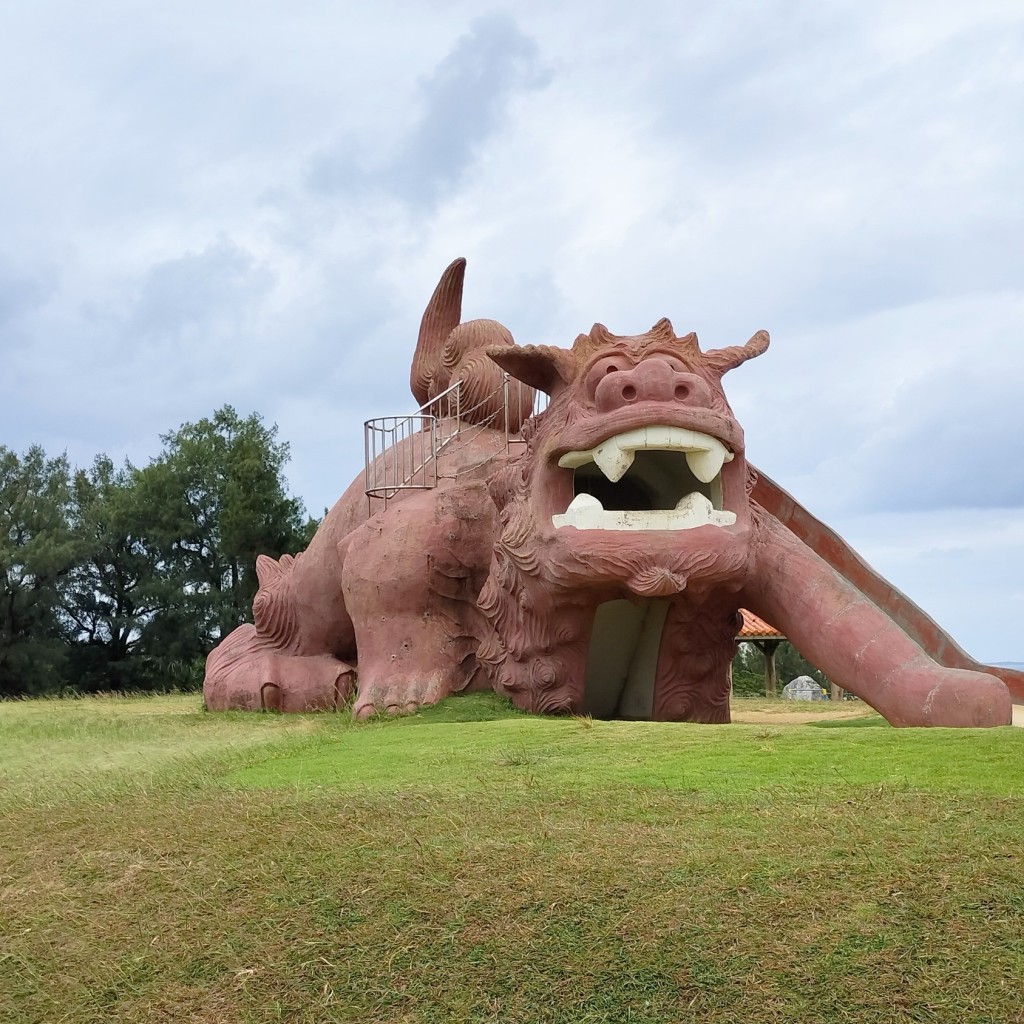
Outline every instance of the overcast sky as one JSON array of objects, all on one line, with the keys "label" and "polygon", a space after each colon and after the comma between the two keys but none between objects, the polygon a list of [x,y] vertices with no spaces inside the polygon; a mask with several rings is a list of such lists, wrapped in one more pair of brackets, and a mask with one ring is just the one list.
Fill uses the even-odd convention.
[{"label": "overcast sky", "polygon": [[725,378],[754,462],[834,527],[980,659],[1024,661],[1024,7],[1019,0],[810,0],[473,3],[321,0],[172,0],[168,3],[38,0],[0,5],[0,442],[19,451],[36,442],[85,466],[97,452],[143,464],[160,450],[159,434],[229,403],[277,425],[292,451],[288,482],[315,515],[331,504],[362,466],[362,420],[413,409],[407,375],[421,311],[442,269],[457,255],[469,259],[464,315],[499,318],[520,342],[566,344],[597,320],[619,333],[642,332],[663,315],[710,347],[743,342],[760,327],[773,335],[770,352]]}]

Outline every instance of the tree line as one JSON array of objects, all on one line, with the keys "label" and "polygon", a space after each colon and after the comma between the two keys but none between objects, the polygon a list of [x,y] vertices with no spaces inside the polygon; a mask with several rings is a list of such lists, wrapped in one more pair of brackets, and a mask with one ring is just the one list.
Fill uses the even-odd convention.
[{"label": "tree line", "polygon": [[147,466],[118,465],[101,453],[88,469],[72,468],[65,454],[51,456],[37,445],[20,454],[0,444],[0,697],[82,692],[196,688],[201,685],[205,656],[222,637],[250,617],[256,588],[255,555],[294,553],[306,547],[318,522],[308,517],[300,500],[287,494],[283,471],[290,449],[255,413],[243,419],[227,405],[212,416],[160,436],[164,449]]},{"label": "tree line", "polygon": [[[161,436],[163,449],[146,467],[118,466],[101,453],[88,469],[72,469],[65,454],[50,456],[37,445],[20,454],[0,444],[0,698],[69,692],[130,691],[200,687],[206,655],[223,636],[250,617],[257,586],[255,556],[294,553],[306,548],[319,522],[307,516],[300,500],[287,494],[283,471],[290,449],[255,412],[244,419],[227,405],[211,416]],[[741,644],[732,669],[736,693],[764,693],[762,656],[750,644]],[[787,644],[781,644],[776,657],[780,683],[805,673],[827,685],[824,677]]]}]

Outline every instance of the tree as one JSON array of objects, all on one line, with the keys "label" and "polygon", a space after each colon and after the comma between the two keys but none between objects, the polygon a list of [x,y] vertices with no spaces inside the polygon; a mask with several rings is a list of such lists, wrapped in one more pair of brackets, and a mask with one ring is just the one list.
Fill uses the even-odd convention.
[{"label": "tree", "polygon": [[[764,695],[765,685],[764,656],[754,643],[741,642],[732,665],[733,691],[736,695],[749,696]],[[777,648],[775,654],[776,675],[778,680],[778,693],[784,685],[800,675],[810,676],[827,689],[829,684],[823,673],[804,659],[788,641],[782,641]]]},{"label": "tree", "polygon": [[803,658],[797,650],[788,642],[782,642],[776,654],[776,667],[779,680],[780,693],[783,686],[800,676],[808,676],[812,678],[821,686],[828,688],[830,682],[821,671]]},{"label": "tree", "polygon": [[33,445],[22,457],[0,444],[0,638],[0,695],[10,696],[58,691],[64,683],[68,631],[59,611],[70,576],[80,553],[80,541],[73,531],[69,517],[71,499],[69,469],[66,455],[48,460],[42,448]]},{"label": "tree", "polygon": [[317,523],[305,517],[301,502],[288,496],[282,473],[289,447],[276,440],[277,427],[266,428],[255,413],[244,419],[228,406],[212,416],[163,436],[163,453],[144,469],[116,468],[107,456],[98,456],[90,469],[71,474],[65,455],[51,460],[35,446],[22,457],[0,445],[0,696],[55,692],[68,685],[76,689],[141,689],[200,684],[205,655],[219,639],[249,617],[257,586],[255,556],[294,553],[306,546]]},{"label": "tree", "polygon": [[165,447],[160,456],[137,474],[140,506],[148,518],[148,536],[179,599],[156,616],[141,639],[141,646],[152,655],[162,655],[197,672],[196,663],[220,638],[251,617],[251,605],[257,589],[255,558],[262,553],[277,556],[302,550],[312,533],[300,500],[287,496],[282,471],[288,457],[288,444],[276,441],[277,427],[266,428],[256,413],[243,419],[228,405],[209,418],[186,424],[161,438]]},{"label": "tree", "polygon": [[71,574],[62,608],[75,641],[71,651],[72,674],[79,690],[111,689],[120,690],[147,689],[163,682],[139,654],[141,641],[159,613],[174,603],[174,588],[160,562],[157,549],[147,536],[147,512],[142,503],[137,471],[128,464],[117,470],[109,458],[100,454],[89,471],[78,470],[72,485],[72,524],[81,541],[79,561]]}]

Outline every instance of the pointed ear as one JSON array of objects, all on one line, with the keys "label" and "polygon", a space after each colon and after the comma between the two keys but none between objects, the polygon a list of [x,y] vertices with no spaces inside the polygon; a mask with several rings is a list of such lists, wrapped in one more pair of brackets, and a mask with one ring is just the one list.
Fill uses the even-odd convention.
[{"label": "pointed ear", "polygon": [[492,346],[486,350],[491,359],[511,376],[524,383],[545,392],[551,397],[571,382],[575,375],[575,361],[569,351],[552,346]]},{"label": "pointed ear", "polygon": [[767,331],[761,330],[754,335],[742,346],[731,346],[726,348],[713,350],[704,353],[703,358],[705,365],[720,378],[726,372],[737,367],[746,361],[762,354],[769,346],[769,335]]}]

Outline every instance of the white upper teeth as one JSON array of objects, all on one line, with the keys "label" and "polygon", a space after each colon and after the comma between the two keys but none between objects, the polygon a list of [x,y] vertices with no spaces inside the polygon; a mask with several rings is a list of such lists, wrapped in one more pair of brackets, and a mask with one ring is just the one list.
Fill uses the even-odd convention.
[{"label": "white upper teeth", "polygon": [[638,450],[672,450],[685,452],[689,468],[701,483],[709,483],[717,477],[724,463],[733,460],[733,454],[717,439],[700,432],[677,427],[653,426],[629,431],[609,438],[593,449],[566,453],[558,461],[560,467],[574,469],[591,462],[595,462],[609,481],[618,482],[629,469]]}]

